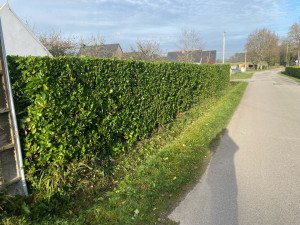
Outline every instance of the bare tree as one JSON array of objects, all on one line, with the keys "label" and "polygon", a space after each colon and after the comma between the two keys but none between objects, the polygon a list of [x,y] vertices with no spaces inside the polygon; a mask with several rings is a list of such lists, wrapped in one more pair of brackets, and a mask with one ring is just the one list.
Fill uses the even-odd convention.
[{"label": "bare tree", "polygon": [[292,59],[294,60],[298,58],[294,58],[292,54],[291,56],[291,47],[288,39],[286,38],[282,38],[280,41],[280,46],[279,44],[280,52],[280,65],[284,65],[289,66]]},{"label": "bare tree", "polygon": [[253,33],[249,34],[245,48],[247,50],[249,58],[253,63],[258,64],[258,69],[261,64],[264,60],[265,61],[270,65],[275,64],[278,60],[279,62],[279,49],[278,45],[279,39],[277,35],[273,32],[265,28],[264,29],[256,30]]},{"label": "bare tree", "polygon": [[267,45],[270,47],[266,50],[266,54],[264,58],[264,59],[267,63],[268,66],[273,66],[277,63],[279,63],[280,58],[280,54],[279,37],[274,33],[269,33],[267,37],[268,40]]},{"label": "bare tree", "polygon": [[300,65],[299,55],[300,45],[300,22],[298,23],[294,23],[289,29],[288,36],[288,40],[291,52],[291,53],[294,57],[294,58],[298,59],[299,67]]},{"label": "bare tree", "polygon": [[80,43],[80,49],[78,53],[79,58],[80,57],[84,56],[102,58],[123,58],[123,53],[120,45],[118,44],[106,44],[106,42],[105,38],[98,33],[99,34],[95,35],[91,34],[88,38],[85,39],[81,38]]},{"label": "bare tree", "polygon": [[200,32],[196,30],[193,28],[187,28],[182,30],[179,41],[182,50],[193,50],[202,48],[201,38],[200,36]]},{"label": "bare tree", "polygon": [[103,46],[105,43],[106,42],[103,36],[100,35],[100,33],[96,33],[98,34],[96,35],[91,34],[88,38],[85,39],[81,38],[80,41],[80,45],[79,56],[100,57],[99,56],[103,50]]},{"label": "bare tree", "polygon": [[162,51],[160,47],[160,43],[156,41],[142,40],[137,40],[136,43],[136,48],[135,48],[132,46],[130,46],[131,52],[131,57],[138,60],[153,61],[162,61],[163,57],[162,56]]},{"label": "bare tree", "polygon": [[194,62],[194,57],[195,59],[193,52],[196,50],[202,49],[203,48],[203,44],[202,44],[200,32],[196,30],[193,28],[186,28],[184,29],[183,29],[180,35],[179,41],[181,52],[181,54],[178,54],[177,59],[178,61],[189,62],[191,63]]},{"label": "bare tree", "polygon": [[75,55],[76,52],[78,48],[78,44],[75,37],[64,37],[61,31],[53,31],[50,33],[43,33],[39,35],[38,34],[39,39],[41,42],[48,50],[54,57],[63,56],[70,56]]},{"label": "bare tree", "polygon": [[106,41],[104,37],[98,32],[97,35],[95,35],[91,34],[89,38],[87,39],[87,43],[91,45],[97,45],[95,46],[103,45],[107,42]]}]

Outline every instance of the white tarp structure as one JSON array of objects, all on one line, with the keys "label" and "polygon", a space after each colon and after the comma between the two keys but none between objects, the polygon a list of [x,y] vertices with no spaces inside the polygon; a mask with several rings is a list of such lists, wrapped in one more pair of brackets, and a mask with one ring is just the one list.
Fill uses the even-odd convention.
[{"label": "white tarp structure", "polygon": [[6,51],[6,55],[32,56],[51,56],[48,50],[44,47],[33,33],[22,21],[9,7],[8,4],[4,4],[0,9],[0,14],[3,34],[4,38],[4,42]]}]

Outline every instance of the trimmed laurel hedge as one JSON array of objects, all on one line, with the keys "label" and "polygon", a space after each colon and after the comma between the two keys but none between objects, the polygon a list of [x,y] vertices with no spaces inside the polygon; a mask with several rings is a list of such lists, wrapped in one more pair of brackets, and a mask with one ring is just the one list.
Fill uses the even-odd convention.
[{"label": "trimmed laurel hedge", "polygon": [[21,140],[25,154],[25,164],[27,173],[32,175],[36,174],[37,170],[44,171],[54,166],[60,166],[72,161],[82,159],[93,156],[99,159],[115,155],[127,150],[136,141],[146,137],[158,126],[172,121],[178,113],[186,110],[193,104],[211,96],[225,87],[230,82],[229,65],[199,65],[183,63],[149,62],[129,60],[65,57],[54,58],[46,57],[8,57],[9,68],[19,123]]},{"label": "trimmed laurel hedge", "polygon": [[286,67],[285,71],[288,75],[298,78],[300,78],[300,67],[296,66],[292,67]]}]

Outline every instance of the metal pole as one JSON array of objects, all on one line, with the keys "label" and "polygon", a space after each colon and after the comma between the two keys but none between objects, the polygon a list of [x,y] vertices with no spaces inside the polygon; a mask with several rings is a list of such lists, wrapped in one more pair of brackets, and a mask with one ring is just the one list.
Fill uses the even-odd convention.
[{"label": "metal pole", "polygon": [[14,103],[9,74],[7,63],[6,54],[4,43],[4,38],[2,28],[1,17],[0,19],[0,38],[2,50],[3,62],[4,63],[3,67],[3,71],[5,71],[6,82],[8,87],[8,96],[10,104],[11,113],[14,130],[14,134],[16,143],[19,167],[21,179],[24,195],[28,196],[28,192],[23,167],[23,161],[19,136],[17,122],[15,111]]}]

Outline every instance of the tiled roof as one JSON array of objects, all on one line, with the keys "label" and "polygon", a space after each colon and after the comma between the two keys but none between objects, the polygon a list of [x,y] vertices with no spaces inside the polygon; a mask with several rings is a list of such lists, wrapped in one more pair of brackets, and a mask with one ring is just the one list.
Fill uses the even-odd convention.
[{"label": "tiled roof", "polygon": [[182,61],[184,62],[186,57],[184,56],[188,55],[190,59],[191,58],[193,63],[215,63],[216,59],[216,50],[205,50],[197,49],[199,50],[180,51],[174,51],[168,52],[167,57],[169,61]]},{"label": "tiled roof", "polygon": [[79,56],[83,56],[96,57],[103,58],[105,57],[110,58],[116,56],[114,55],[117,51],[119,47],[120,48],[122,52],[122,50],[119,44],[105,44],[101,45],[97,45],[87,46],[85,45],[81,46],[81,47],[78,53]]}]

